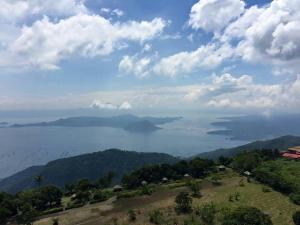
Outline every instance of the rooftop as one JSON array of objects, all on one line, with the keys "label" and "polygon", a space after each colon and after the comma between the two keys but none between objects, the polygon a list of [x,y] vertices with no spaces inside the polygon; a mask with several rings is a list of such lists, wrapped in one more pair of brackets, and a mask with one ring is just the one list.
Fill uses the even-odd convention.
[{"label": "rooftop", "polygon": [[294,147],[288,148],[288,150],[300,152],[300,146],[296,146]]}]

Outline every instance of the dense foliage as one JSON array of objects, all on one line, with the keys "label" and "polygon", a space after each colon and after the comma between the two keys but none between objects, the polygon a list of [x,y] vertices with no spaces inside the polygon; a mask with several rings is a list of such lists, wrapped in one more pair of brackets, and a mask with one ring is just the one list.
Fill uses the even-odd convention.
[{"label": "dense foliage", "polygon": [[[19,191],[30,188],[35,188],[41,185],[46,185],[51,184],[59,187],[63,187],[67,184],[73,183],[82,178],[87,178],[90,180],[95,181],[113,171],[115,175],[112,180],[113,183],[118,183],[125,173],[129,173],[134,170],[142,167],[146,165],[166,163],[171,164],[178,162],[179,160],[171,155],[160,153],[141,153],[113,149],[109,150],[67,158],[57,160],[50,162],[46,165],[41,167],[33,167],[18,173],[10,177],[0,181],[0,190],[12,193],[16,193]],[[43,178],[42,183],[40,183],[32,177],[42,176]],[[101,185],[106,186],[105,180],[101,180]]]},{"label": "dense foliage", "polygon": [[181,161],[177,163],[172,165],[168,164],[155,165],[144,167],[135,171],[128,175],[124,176],[122,182],[127,188],[132,189],[141,186],[143,180],[149,183],[157,183],[161,182],[163,178],[167,178],[168,180],[173,179],[173,180],[182,178],[185,174],[189,174],[195,178],[200,178],[205,176],[211,172],[215,170],[214,162],[210,160],[196,158],[190,161]]},{"label": "dense foliage", "polygon": [[240,207],[238,208],[225,214],[223,220],[222,225],[272,225],[272,222],[270,216],[265,214],[258,209],[253,207]]},{"label": "dense foliage", "polygon": [[258,166],[254,172],[255,178],[259,181],[264,183],[279,191],[287,194],[294,193],[300,193],[300,162],[295,161],[280,159],[281,160],[267,161]]}]

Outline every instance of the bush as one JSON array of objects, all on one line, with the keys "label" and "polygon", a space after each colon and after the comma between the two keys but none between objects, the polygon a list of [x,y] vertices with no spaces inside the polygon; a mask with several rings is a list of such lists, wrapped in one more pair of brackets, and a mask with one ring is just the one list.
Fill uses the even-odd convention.
[{"label": "bush", "polygon": [[293,220],[295,225],[300,225],[300,211],[298,211],[294,213],[293,216]]},{"label": "bush", "polygon": [[295,204],[300,205],[300,194],[298,193],[292,193],[292,195],[291,193],[289,197],[291,201]]},{"label": "bush", "polygon": [[96,190],[93,196],[93,201],[95,201],[99,202],[104,201],[108,199],[108,197],[107,193],[106,193],[101,190]]},{"label": "bush", "polygon": [[135,210],[132,209],[128,211],[128,217],[129,221],[135,221],[136,219],[136,214]]},{"label": "bush", "polygon": [[152,192],[151,187],[150,189],[148,185],[145,186],[144,185],[141,189],[141,195],[151,195],[153,191]]},{"label": "bush", "polygon": [[192,199],[187,192],[182,192],[178,194],[175,199],[176,206],[175,209],[177,213],[188,213],[192,211],[191,204],[192,206]]},{"label": "bush", "polygon": [[262,189],[263,192],[266,193],[273,191],[271,189],[271,188],[263,186]]},{"label": "bush", "polygon": [[78,203],[70,202],[72,203],[68,203],[66,208],[65,209],[67,210],[77,208],[83,207],[84,205],[84,203]]},{"label": "bush", "polygon": [[53,218],[52,221],[52,225],[59,225],[59,219],[57,218]]},{"label": "bush", "polygon": [[253,207],[240,207],[230,212],[226,212],[222,220],[223,220],[221,224],[224,225],[271,225],[273,224],[271,220],[270,216],[265,214],[258,209]]},{"label": "bush", "polygon": [[63,207],[60,207],[51,209],[45,211],[40,214],[41,216],[45,215],[52,214],[60,212],[64,210]]},{"label": "bush", "polygon": [[215,204],[211,202],[212,203],[207,203],[205,204],[201,207],[197,209],[196,209],[195,213],[200,216],[203,222],[210,225],[211,223],[212,225],[217,211],[216,210]]},{"label": "bush", "polygon": [[149,218],[150,223],[157,224],[157,225],[164,224],[163,218],[163,214],[160,210],[156,209],[158,210],[155,210],[151,212],[150,211]]},{"label": "bush", "polygon": [[199,182],[191,182],[190,184],[190,188],[193,193],[193,195],[191,196],[196,197],[201,197],[200,186]]}]

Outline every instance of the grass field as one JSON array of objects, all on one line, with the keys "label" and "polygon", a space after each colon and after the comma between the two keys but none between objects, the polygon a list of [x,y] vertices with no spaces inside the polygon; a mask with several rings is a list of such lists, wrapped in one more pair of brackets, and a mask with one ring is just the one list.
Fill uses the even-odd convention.
[{"label": "grass field", "polygon": [[[155,209],[161,209],[164,216],[165,224],[183,224],[183,221],[191,215],[176,215],[174,211],[174,200],[176,195],[183,190],[189,191],[189,187],[177,187],[173,184],[161,188],[150,196],[137,196],[130,198],[126,198],[120,199],[112,198],[105,202],[92,205],[88,205],[82,208],[74,209],[39,220],[34,223],[36,225],[52,225],[52,218],[59,217],[59,225],[91,225],[130,224],[146,225],[151,224],[149,221],[149,213]],[[274,225],[293,225],[292,219],[292,215],[296,210],[300,210],[300,207],[295,205],[289,201],[288,197],[281,194],[275,191],[267,192],[263,192],[263,185],[254,182],[248,183],[245,178],[240,177],[236,174],[230,172],[223,176],[222,184],[218,186],[212,185],[209,179],[202,181],[201,188],[202,198],[193,198],[193,206],[196,207],[208,202],[214,202],[219,210],[225,207],[250,206],[255,206],[271,216]],[[137,214],[137,220],[129,223],[127,214],[129,209],[134,209]],[[240,194],[240,200],[231,202],[229,196],[237,192]],[[216,224],[219,224],[218,219],[219,215],[217,213]],[[170,186],[174,187],[170,189]]]}]

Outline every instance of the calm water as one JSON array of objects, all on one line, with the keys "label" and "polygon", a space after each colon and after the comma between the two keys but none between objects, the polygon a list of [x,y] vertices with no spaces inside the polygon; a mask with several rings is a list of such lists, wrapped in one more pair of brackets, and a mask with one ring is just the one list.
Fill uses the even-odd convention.
[{"label": "calm water", "polygon": [[[121,129],[111,128],[92,128],[88,127],[84,128],[58,127],[37,127],[15,128],[0,128],[0,177],[5,177],[30,166],[44,164],[54,159],[103,150],[110,148],[117,148],[145,152],[162,152],[171,154],[177,156],[190,156],[202,152],[213,150],[222,147],[230,147],[246,143],[242,141],[232,141],[225,137],[205,134],[206,132],[213,129],[209,122],[214,121],[215,117],[210,118],[206,117],[199,117],[190,119],[183,119],[163,126],[164,129],[148,134],[131,133]],[[40,119],[39,121],[45,121]]]}]

